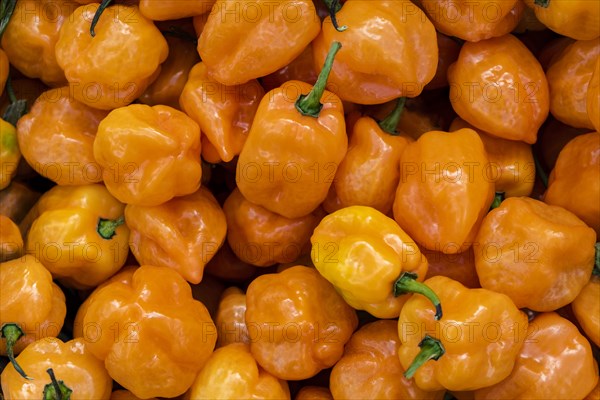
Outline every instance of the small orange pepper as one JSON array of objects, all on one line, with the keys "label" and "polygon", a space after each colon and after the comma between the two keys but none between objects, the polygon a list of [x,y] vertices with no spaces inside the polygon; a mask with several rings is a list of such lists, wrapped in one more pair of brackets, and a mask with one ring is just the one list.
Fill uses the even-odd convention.
[{"label": "small orange pepper", "polygon": [[0,262],[5,262],[22,256],[24,244],[22,236],[18,226],[7,216],[0,214]]},{"label": "small orange pepper", "polygon": [[17,130],[11,123],[0,117],[0,141],[1,145],[0,152],[0,190],[4,189],[10,185],[11,181],[17,173],[17,168],[21,158],[21,152],[18,140]]},{"label": "small orange pepper", "polygon": [[524,0],[525,4],[534,10],[536,16],[546,27],[559,34],[578,40],[588,40],[596,38],[600,35],[598,28],[600,21],[600,10],[593,1],[583,0]]},{"label": "small orange pepper", "polygon": [[248,336],[248,331],[245,323],[246,301],[246,295],[241,289],[232,286],[228,288],[222,293],[215,318],[215,322],[217,329],[217,347],[223,347],[232,343],[245,343],[249,344],[250,340]]},{"label": "small orange pepper", "polygon": [[[600,346],[600,273],[592,276],[590,280],[583,288],[579,294],[571,304],[574,314],[582,329],[590,340],[598,346]],[[600,255],[600,246],[597,245],[598,252]]]}]

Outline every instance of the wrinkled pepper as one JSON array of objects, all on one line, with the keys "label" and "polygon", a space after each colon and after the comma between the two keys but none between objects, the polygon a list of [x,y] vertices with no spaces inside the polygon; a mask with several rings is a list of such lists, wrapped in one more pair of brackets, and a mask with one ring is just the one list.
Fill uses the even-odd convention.
[{"label": "wrinkled pepper", "polygon": [[100,123],[94,143],[94,157],[103,169],[103,180],[110,193],[124,203],[145,206],[154,206],[159,205],[175,197],[190,194],[197,191],[201,183],[202,170],[200,158],[201,147],[199,126],[192,119],[182,112],[167,106],[160,105],[151,107],[146,105],[136,104],[114,110]]},{"label": "wrinkled pepper", "polygon": [[193,299],[190,286],[178,273],[169,268],[145,265],[135,269],[129,267],[95,290],[80,307],[75,321],[74,332],[75,337],[81,337],[91,353],[103,362],[111,378],[140,398],[179,396],[189,389],[198,373],[212,353],[216,342],[216,329],[206,307],[200,302]]},{"label": "wrinkled pepper", "polygon": [[474,250],[477,273],[483,288],[508,295],[519,308],[526,307],[535,311],[553,311],[572,302],[589,280],[594,264],[596,233],[575,215],[562,207],[548,205],[535,199],[524,197],[513,197],[505,200],[485,217],[475,240]]},{"label": "wrinkled pepper", "polygon": [[[590,280],[583,288],[571,305],[576,318],[585,333],[590,340],[598,346],[600,346],[600,272],[598,275],[594,275]],[[600,249],[596,251],[600,253]]]},{"label": "wrinkled pepper", "polygon": [[248,331],[245,323],[246,301],[246,295],[241,289],[232,286],[226,289],[222,294],[219,300],[219,304],[215,318],[215,323],[217,330],[217,347],[223,347],[232,343],[245,343],[249,344],[249,340]]},{"label": "wrinkled pepper", "polygon": [[395,197],[393,208],[394,218],[405,232],[422,246],[428,249],[450,254],[466,251],[473,241],[481,223],[491,204],[494,194],[494,183],[490,176],[488,157],[481,139],[475,131],[466,128],[452,132],[432,131],[424,134],[415,142],[408,145],[402,155],[400,167],[400,178]]},{"label": "wrinkled pepper", "polygon": [[205,266],[215,254],[225,239],[227,228],[225,215],[217,201],[208,189],[201,187],[198,191],[189,195],[174,198],[160,205],[151,207],[127,205],[125,209],[125,218],[130,229],[130,237],[129,242],[130,248],[140,265],[151,264],[157,266],[172,268],[190,283],[197,284],[202,280]]},{"label": "wrinkled pepper", "polygon": [[518,309],[508,296],[485,289],[468,289],[452,279],[440,276],[436,276],[423,282],[437,293],[444,307],[444,317],[438,321],[434,320],[435,311],[428,299],[420,295],[413,295],[402,308],[398,322],[399,337],[402,343],[398,354],[403,367],[406,371],[404,375],[409,378],[414,377],[416,385],[423,390],[430,391],[446,389],[454,391],[468,391],[496,384],[510,375],[526,336],[528,321],[526,314]]},{"label": "wrinkled pepper", "polygon": [[125,205],[116,200],[101,184],[78,186],[55,186],[44,194],[27,217],[33,221],[27,233],[25,243],[26,252],[35,255],[50,272],[65,285],[79,289],[95,287],[117,272],[125,263],[128,253],[129,228],[124,224],[123,215]]},{"label": "wrinkled pepper", "polygon": [[312,88],[309,84],[299,81],[290,81],[266,94],[261,101],[245,144],[239,156],[236,171],[236,182],[241,193],[249,201],[288,218],[296,218],[308,215],[315,210],[326,197],[337,169],[347,150],[347,138],[342,103],[338,96],[326,90],[325,86],[335,55],[340,48],[339,43],[334,43],[316,84]]},{"label": "wrinkled pepper", "polygon": [[336,291],[334,287],[313,268],[301,266],[295,266],[278,273],[261,275],[253,280],[248,287],[246,295],[247,306],[245,316],[250,342],[251,353],[258,363],[267,371],[279,379],[292,380],[306,379],[315,375],[321,370],[332,367],[342,356],[345,343],[349,340],[358,323],[358,319],[354,309],[350,307]]},{"label": "wrinkled pepper", "polygon": [[430,300],[440,307],[438,298],[421,284],[427,272],[427,260],[423,257],[417,245],[397,224],[393,219],[370,207],[360,206],[353,206],[344,208],[326,216],[315,229],[311,238],[312,248],[311,257],[315,266],[322,276],[332,284],[350,306],[359,310],[364,310],[378,318],[396,318],[409,296],[400,296],[400,294],[417,292],[426,294]]},{"label": "wrinkled pepper", "polygon": [[534,10],[536,17],[547,27],[553,31],[562,35],[578,40],[588,40],[596,38],[600,35],[598,28],[600,24],[600,10],[593,1],[585,0],[524,0],[525,4]]}]

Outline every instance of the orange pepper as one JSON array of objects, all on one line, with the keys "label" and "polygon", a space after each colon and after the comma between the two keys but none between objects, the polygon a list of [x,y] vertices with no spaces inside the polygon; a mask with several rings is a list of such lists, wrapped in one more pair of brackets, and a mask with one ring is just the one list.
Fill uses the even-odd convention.
[{"label": "orange pepper", "polygon": [[185,85],[188,80],[189,73],[193,66],[197,64],[200,60],[194,43],[184,38],[171,36],[167,36],[166,39],[169,49],[169,54],[166,60],[161,66],[160,74],[158,76],[139,97],[140,102],[151,106],[158,105],[164,105],[179,109],[179,99]]},{"label": "orange pepper", "polygon": [[[32,379],[28,380],[18,375],[14,368],[10,365],[5,368],[0,377],[4,395],[8,399],[30,400],[39,399],[55,399],[59,398],[77,400],[91,399],[106,400],[110,398],[113,383],[102,362],[95,357],[82,339],[75,339],[65,343],[55,338],[44,338],[31,344],[17,357],[18,361],[28,372]],[[63,397],[58,397],[55,386],[59,386]]]},{"label": "orange pepper", "polygon": [[88,4],[75,9],[63,26],[55,49],[57,62],[64,71],[74,98],[92,107],[109,110],[127,105],[140,96],[158,75],[160,64],[166,60],[168,53],[168,44],[154,23],[141,15],[137,6],[116,5],[107,7],[101,15],[95,28],[95,38],[89,33],[94,15],[100,4]]},{"label": "orange pepper", "polygon": [[334,27],[330,16],[324,19],[321,33],[313,42],[314,59],[318,69],[323,64],[329,48],[333,42],[340,42],[342,46],[331,74],[330,82],[331,90],[343,100],[361,104],[380,104],[401,97],[416,97],[434,77],[438,60],[438,51],[435,27],[420,9],[409,1],[372,0],[367,2],[360,0],[347,0],[335,16],[339,25],[348,26],[347,30],[340,32]]},{"label": "orange pepper", "polygon": [[198,43],[198,52],[206,65],[210,77],[225,85],[239,85],[256,78],[270,74],[287,65],[298,56],[319,33],[320,23],[313,2],[309,0],[296,0],[292,2],[280,0],[258,0],[254,2],[242,2],[235,0],[217,0],[203,30]]},{"label": "orange pepper", "polygon": [[534,10],[536,17],[546,26],[553,31],[562,35],[578,40],[588,40],[596,38],[600,35],[598,28],[600,21],[600,10],[593,1],[583,0],[524,0],[525,4]]},{"label": "orange pepper", "polygon": [[21,158],[21,152],[18,140],[17,130],[15,128],[11,123],[1,118],[0,119],[0,142],[2,146],[0,149],[0,190],[4,189],[10,185],[11,181],[17,173],[17,168]]},{"label": "orange pepper", "polygon": [[300,255],[309,251],[310,245],[310,238],[320,219],[319,210],[305,216],[291,219],[284,217],[246,200],[237,187],[229,196],[224,204],[223,209],[227,218],[227,240],[234,253],[244,262],[257,266],[265,267],[280,263],[294,262]]},{"label": "orange pepper", "polygon": [[240,289],[236,287],[229,287],[221,295],[215,318],[215,322],[217,330],[217,347],[223,347],[232,343],[250,343],[248,332],[245,322],[246,302],[246,294]]},{"label": "orange pepper", "polygon": [[2,37],[1,43],[11,65],[28,77],[33,78],[39,78],[45,83],[51,86],[63,86],[66,82],[65,74],[55,53],[55,48],[59,39],[59,34],[63,25],[69,21],[71,13],[78,7],[77,3],[67,0],[63,1],[53,0],[18,0],[8,25]]},{"label": "orange pepper", "polygon": [[596,235],[600,238],[600,132],[595,132],[578,136],[567,143],[558,156],[556,163],[549,177],[548,188],[544,196],[544,202],[549,204],[563,207],[573,213],[596,231]]},{"label": "orange pepper", "polygon": [[417,243],[428,249],[450,254],[466,251],[474,239],[483,218],[491,205],[494,194],[494,183],[488,176],[489,161],[481,139],[475,131],[466,128],[449,133],[434,130],[423,135],[415,142],[408,145],[402,156],[400,168],[400,180],[396,193],[393,207],[394,217],[402,229],[406,231]]},{"label": "orange pepper", "polygon": [[598,346],[600,346],[600,276],[594,275],[590,280],[583,288],[579,294],[572,303],[572,308],[576,318],[583,330],[590,340]]},{"label": "orange pepper", "polygon": [[345,347],[343,356],[332,369],[330,377],[330,388],[334,399],[386,399],[393,400],[397,399],[442,400],[444,396],[444,391],[432,391],[428,392],[420,389],[412,379],[407,379],[402,375],[405,371],[400,362],[398,354],[401,344],[398,334],[398,325],[396,321],[388,320],[379,320],[363,326],[353,334]]},{"label": "orange pepper", "polygon": [[600,380],[598,383],[592,391],[586,396],[584,400],[596,400],[600,399]]},{"label": "orange pepper", "polygon": [[6,82],[8,77],[9,71],[9,63],[8,58],[5,51],[4,50],[0,48],[0,97],[4,92],[4,90]]},{"label": "orange pepper", "polygon": [[505,200],[485,217],[477,236],[475,250],[475,263],[480,282],[483,288],[506,294],[512,299],[519,308],[526,307],[535,311],[553,311],[572,302],[588,281],[593,269],[596,237],[595,232],[576,216],[562,207],[548,205],[540,201],[525,197],[513,197]]},{"label": "orange pepper", "polygon": [[157,206],[144,206],[128,205],[125,209],[125,218],[130,229],[130,248],[140,265],[149,264],[175,269],[188,282],[196,284],[202,281],[205,265],[215,254],[225,239],[227,228],[225,214],[210,191],[202,186],[198,191],[189,195],[174,198]]},{"label": "orange pepper", "polygon": [[[27,255],[21,258],[0,263],[0,338],[0,355],[8,355],[14,365],[13,354],[18,354],[29,345],[37,340],[57,336],[62,329],[66,314],[66,307],[65,296],[60,288],[52,280],[52,276],[34,256]],[[15,372],[24,375],[22,368],[17,364]],[[27,375],[34,372],[26,370]]]},{"label": "orange pepper", "polygon": [[248,287],[246,295],[247,308],[245,318],[250,340],[251,353],[260,365],[268,372],[279,379],[294,380],[306,379],[315,375],[321,370],[332,367],[342,356],[345,343],[349,340],[359,321],[355,312],[342,298],[330,283],[313,268],[301,266],[295,266],[279,273],[262,275],[254,279]]},{"label": "orange pepper", "polygon": [[438,50],[438,62],[436,72],[433,78],[425,87],[426,90],[436,89],[446,87],[448,86],[447,71],[449,66],[457,60],[460,51],[461,45],[456,39],[436,31]]},{"label": "orange pepper", "polygon": [[215,399],[227,398],[232,399],[249,399],[253,398],[268,399],[291,399],[287,381],[279,379],[263,369],[252,355],[248,344],[240,343],[232,343],[215,351],[199,373],[186,396],[186,400]]},{"label": "orange pepper", "polygon": [[312,85],[315,85],[318,75],[318,71],[315,67],[312,44],[309,44],[302,52],[301,54],[285,66],[270,74],[261,78],[261,82],[266,91],[270,91],[282,85],[287,81],[296,80],[305,82]]},{"label": "orange pepper", "polygon": [[226,240],[223,245],[209,262],[205,265],[205,272],[222,280],[234,282],[241,282],[249,280],[255,273],[257,268],[250,264],[241,261],[235,254],[227,242]]},{"label": "orange pepper", "polygon": [[341,206],[346,207],[356,205],[372,207],[386,214],[391,211],[397,186],[400,179],[400,160],[403,152],[412,139],[397,132],[396,127],[404,106],[404,97],[397,101],[397,106],[389,117],[379,123],[370,117],[362,117],[354,124],[346,155],[338,167],[333,185]]},{"label": "orange pepper", "polygon": [[594,71],[588,85],[588,89],[586,99],[586,103],[588,116],[593,126],[596,131],[600,131],[600,58],[598,58],[596,62]]},{"label": "orange pepper", "polygon": [[398,354],[407,378],[415,378],[415,384],[423,390],[430,391],[446,389],[454,391],[470,391],[498,383],[510,375],[525,338],[528,322],[526,314],[518,309],[508,296],[485,289],[469,289],[447,277],[437,276],[423,282],[437,293],[444,308],[444,317],[438,321],[434,320],[436,311],[427,298],[420,295],[413,295],[402,308],[398,322],[398,333],[402,343]]},{"label": "orange pepper", "polygon": [[115,109],[100,123],[94,144],[94,157],[103,169],[103,179],[109,191],[123,203],[145,206],[157,206],[176,196],[181,196],[193,193],[200,187],[202,172],[200,157],[201,148],[199,127],[192,119],[182,112],[167,106],[160,105],[152,107],[145,105],[136,104]]},{"label": "orange pepper", "polygon": [[550,171],[554,168],[559,155],[563,148],[572,140],[576,137],[584,134],[589,133],[589,129],[581,128],[575,128],[564,124],[550,115],[542,128],[538,137],[537,152],[541,165],[546,171]]},{"label": "orange pepper", "polygon": [[467,42],[462,47],[457,61],[448,68],[448,80],[450,84],[450,100],[455,111],[462,119],[492,135],[509,140],[520,140],[530,144],[536,142],[537,132],[548,115],[549,103],[548,81],[539,63],[522,42],[512,35],[506,35],[482,41],[475,43]]},{"label": "orange pepper", "polygon": [[426,279],[439,275],[447,277],[459,282],[468,288],[477,288],[481,287],[475,266],[475,258],[472,246],[469,249],[460,253],[452,254],[445,254],[441,252],[426,250],[428,249],[421,249],[423,256],[427,259],[428,267]]},{"label": "orange pepper", "polygon": [[24,158],[39,174],[61,185],[83,185],[102,181],[102,169],[95,159],[93,152],[93,144],[100,121],[108,115],[106,111],[98,110],[76,100],[70,95],[68,86],[44,92],[36,101],[28,114],[21,118],[17,125],[17,133],[20,147]]},{"label": "orange pepper", "polygon": [[595,129],[587,110],[587,99],[588,87],[596,66],[596,61],[600,53],[600,39],[594,39],[585,41],[576,41],[563,50],[555,61],[548,69],[546,73],[550,90],[550,111],[555,118],[568,125],[578,128]]},{"label": "orange pepper", "polygon": [[260,84],[254,79],[240,85],[226,86],[211,78],[205,62],[201,62],[195,65],[190,71],[188,80],[183,89],[179,100],[182,110],[198,123],[203,134],[203,138],[207,139],[218,154],[217,160],[206,157],[203,144],[203,156],[211,162],[217,162],[221,160],[228,162],[239,154],[245,143],[260,102],[265,93]]},{"label": "orange pepper", "polygon": [[474,2],[467,0],[454,0],[450,1],[440,0],[420,0],[421,6],[438,31],[449,36],[454,36],[470,42],[475,42],[501,36],[511,32],[518,24],[525,8],[524,3],[520,0],[486,0]]},{"label": "orange pepper", "polygon": [[513,371],[506,379],[495,385],[475,391],[474,399],[479,400],[514,399],[548,399],[552,398],[573,399],[581,399],[594,389],[598,381],[598,364],[594,359],[591,345],[572,323],[555,313],[544,313],[537,316],[529,325],[523,346],[517,357]]},{"label": "orange pepper", "polygon": [[169,268],[145,265],[138,268],[127,268],[96,289],[79,308],[74,327],[74,337],[81,337],[92,354],[103,362],[111,377],[123,387],[141,398],[179,396],[189,389],[198,373],[212,353],[216,342],[216,329],[206,308],[202,303],[193,299],[190,286],[178,273]]},{"label": "orange pepper", "polygon": [[[116,390],[111,393],[110,400],[140,400],[140,398],[134,395],[134,394],[127,390]],[[153,398],[145,399],[146,400],[157,400],[156,398],[152,397]]]},{"label": "orange pepper", "polygon": [[241,193],[249,201],[288,218],[296,218],[305,216],[311,213],[325,200],[338,166],[347,151],[347,138],[342,104],[340,99],[334,94],[325,90],[325,85],[335,54],[339,48],[338,43],[333,46],[315,87],[300,81],[290,81],[266,94],[260,103],[249,134],[238,160],[236,172],[236,182]]},{"label": "orange pepper", "polygon": [[531,145],[520,141],[507,140],[493,136],[474,127],[465,121],[457,117],[452,123],[449,130],[454,131],[459,129],[468,128],[472,129],[478,133],[484,145],[490,164],[490,176],[495,185],[495,191],[503,193],[507,197],[529,196],[532,192],[535,181],[536,172]]},{"label": "orange pepper", "polygon": [[5,262],[22,256],[24,244],[19,227],[7,216],[0,214],[0,262]]},{"label": "orange pepper", "polygon": [[151,20],[158,21],[172,20],[200,15],[209,12],[214,4],[214,0],[190,0],[186,1],[176,0],[139,0],[139,9],[142,15]]}]

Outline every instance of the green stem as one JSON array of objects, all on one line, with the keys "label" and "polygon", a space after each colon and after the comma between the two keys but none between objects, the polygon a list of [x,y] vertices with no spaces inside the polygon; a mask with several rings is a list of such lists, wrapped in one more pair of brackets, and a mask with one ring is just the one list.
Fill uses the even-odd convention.
[{"label": "green stem", "polygon": [[17,372],[24,378],[28,380],[33,379],[28,376],[17,362],[14,356],[14,347],[19,338],[25,335],[23,331],[18,324],[14,323],[8,323],[4,324],[0,330],[0,338],[6,338],[6,347],[7,355],[10,361]]},{"label": "green stem", "polygon": [[329,15],[333,25],[336,30],[336,31],[341,32],[345,31],[347,28],[346,24],[340,27],[338,24],[336,14],[341,8],[340,1],[338,0],[324,0],[324,1],[327,6],[329,11]]},{"label": "green stem", "polygon": [[546,8],[549,6],[550,0],[534,0],[534,4],[541,7]]},{"label": "green stem", "polygon": [[600,276],[600,242],[597,242],[595,245],[595,262],[593,270],[593,275]]},{"label": "green stem", "polygon": [[116,233],[116,228],[123,224],[125,222],[124,217],[125,216],[121,216],[115,220],[100,218],[98,222],[97,229],[98,234],[104,239],[110,240]]},{"label": "green stem", "polygon": [[435,320],[438,320],[442,318],[442,307],[438,296],[426,285],[420,282],[416,281],[418,275],[410,272],[403,272],[396,282],[394,283],[393,294],[397,297],[400,295],[410,293],[417,293],[422,295],[429,299],[432,302],[436,309]]},{"label": "green stem", "polygon": [[46,371],[50,377],[51,383],[45,384],[43,392],[43,400],[69,400],[72,393],[72,391],[62,380],[58,381],[55,376],[53,369],[49,367]]},{"label": "green stem", "polygon": [[407,379],[411,379],[415,374],[417,369],[430,360],[437,360],[445,354],[445,350],[441,342],[437,339],[433,338],[426,334],[419,344],[420,351],[404,374]]},{"label": "green stem", "polygon": [[2,2],[0,9],[0,37],[1,37],[9,23],[14,11],[16,4],[16,0],[7,0]]},{"label": "green stem", "polygon": [[546,172],[544,170],[541,164],[539,159],[535,153],[533,153],[534,162],[537,175],[539,176],[545,188],[549,187],[548,186],[548,176]]},{"label": "green stem", "polygon": [[401,97],[397,99],[396,106],[388,116],[383,120],[379,124],[380,128],[389,134],[393,135],[397,135],[399,134],[395,131],[405,106],[406,101],[406,97]]},{"label": "green stem", "polygon": [[494,199],[490,207],[490,210],[494,209],[500,206],[500,205],[505,198],[505,193],[503,192],[496,192],[495,195]]},{"label": "green stem", "polygon": [[325,90],[328,78],[332,68],[335,56],[342,46],[340,42],[333,42],[325,60],[324,66],[319,75],[315,84],[308,95],[300,95],[295,104],[296,109],[303,115],[318,118],[320,112],[323,106],[320,100]]},{"label": "green stem", "polygon": [[113,0],[102,0],[102,1],[93,18],[90,28],[90,33],[92,37],[95,37],[95,28],[101,16],[105,9],[109,6],[112,1]]}]

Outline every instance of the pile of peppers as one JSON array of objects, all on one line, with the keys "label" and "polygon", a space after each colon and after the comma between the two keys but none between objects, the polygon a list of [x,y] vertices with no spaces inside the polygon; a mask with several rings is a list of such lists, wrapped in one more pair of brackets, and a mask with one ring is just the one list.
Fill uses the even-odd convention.
[{"label": "pile of peppers", "polygon": [[558,399],[600,400],[600,4],[591,0],[107,0],[1,0],[0,11],[0,400],[252,399],[436,399],[441,400]]}]

